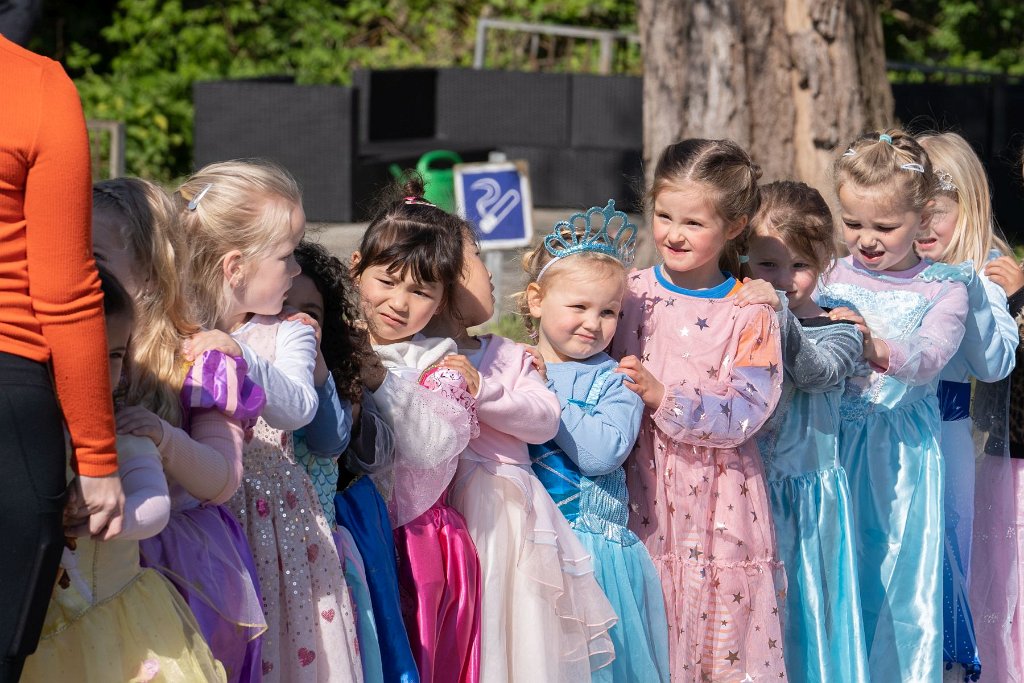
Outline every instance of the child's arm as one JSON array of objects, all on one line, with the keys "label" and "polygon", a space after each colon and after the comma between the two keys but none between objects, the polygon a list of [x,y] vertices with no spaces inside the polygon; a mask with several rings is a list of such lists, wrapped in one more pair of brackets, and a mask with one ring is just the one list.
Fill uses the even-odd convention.
[{"label": "child's arm", "polygon": [[960,351],[972,376],[983,382],[994,382],[1006,378],[1015,366],[1015,353],[1019,341],[1017,325],[1008,310],[1006,291],[986,277],[977,275],[967,287],[969,313],[965,321],[965,334],[960,346]]},{"label": "child's arm", "polygon": [[[719,367],[710,368],[675,385],[663,386],[653,380],[661,391],[652,416],[655,425],[672,440],[690,445],[733,449],[753,437],[775,409],[781,392],[783,370],[777,316],[767,305],[737,309],[747,320],[746,325],[737,325],[740,336],[734,358],[726,358]],[[653,379],[645,368],[628,370],[638,381],[638,390],[658,397],[658,392],[645,389]],[[619,367],[625,367],[630,359],[635,366],[635,356],[622,359]]]},{"label": "child's arm", "polygon": [[338,395],[333,378],[329,374],[327,380],[322,386],[317,387],[318,406],[314,418],[305,428],[306,445],[313,456],[337,458],[348,446],[352,427],[352,415],[351,404],[346,400],[342,401]]},{"label": "child's arm", "polygon": [[945,284],[945,289],[925,314],[918,329],[907,338],[898,340],[884,340],[889,352],[886,366],[877,364],[886,375],[890,375],[911,386],[928,384],[937,376],[957,351],[964,336],[968,302],[967,292],[963,284],[955,282]]},{"label": "child's arm", "polygon": [[622,465],[635,443],[643,414],[643,402],[638,395],[623,386],[625,376],[615,372],[608,379],[596,406],[588,408],[570,400],[562,406],[559,430],[553,440],[579,468],[584,476],[596,476],[610,473]]},{"label": "child's arm", "polygon": [[560,421],[560,410],[558,397],[548,389],[533,364],[531,355],[516,344],[516,357],[511,358],[512,354],[506,354],[514,363],[498,368],[498,374],[487,377],[481,375],[479,389],[476,395],[478,418],[483,423],[529,444],[541,444],[553,438],[558,432]]},{"label": "child's arm", "polygon": [[164,468],[169,475],[196,499],[211,504],[220,504],[229,500],[241,484],[243,469],[242,459],[244,432],[241,422],[213,409],[192,410],[189,433],[164,423],[164,437],[158,445]]},{"label": "child's arm", "polygon": [[299,429],[312,421],[316,413],[318,401],[313,378],[313,373],[316,361],[316,344],[315,331],[310,327],[297,321],[285,321],[280,324],[276,346],[276,356],[273,364],[259,356],[244,343],[240,344],[243,355],[248,365],[250,378],[265,391],[267,399],[262,416],[271,427],[287,431]]},{"label": "child's arm", "polygon": [[344,464],[350,472],[372,474],[390,466],[394,460],[395,442],[393,430],[386,420],[382,417],[369,390],[364,388],[360,406],[358,431],[352,430],[355,438],[350,441],[350,448],[346,451]]},{"label": "child's arm", "polygon": [[118,437],[119,459],[119,473],[125,495],[124,522],[121,532],[114,537],[119,540],[142,540],[156,535],[166,526],[170,515],[170,502],[167,482],[159,459],[151,441],[140,437],[122,435]]},{"label": "child's arm", "polygon": [[841,385],[846,378],[854,374],[857,365],[863,356],[863,336],[853,324],[835,323],[829,335],[812,340],[806,335],[800,322],[790,310],[786,309],[780,315],[783,357],[786,370],[797,389],[812,393],[829,391]]}]

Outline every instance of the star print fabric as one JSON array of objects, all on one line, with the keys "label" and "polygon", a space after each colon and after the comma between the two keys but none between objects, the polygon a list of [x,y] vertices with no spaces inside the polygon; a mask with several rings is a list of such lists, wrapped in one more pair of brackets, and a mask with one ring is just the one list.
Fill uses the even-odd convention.
[{"label": "star print fabric", "polygon": [[767,306],[736,307],[730,297],[710,298],[661,284],[652,269],[631,274],[622,319],[612,347],[612,356],[636,355],[665,386],[665,397],[657,411],[646,410],[637,444],[626,466],[630,503],[629,527],[645,542],[662,579],[669,625],[670,667],[673,681],[785,680],[779,605],[785,595],[785,576],[777,555],[763,466],[753,436],[772,413],[780,397],[783,375],[777,314]]}]

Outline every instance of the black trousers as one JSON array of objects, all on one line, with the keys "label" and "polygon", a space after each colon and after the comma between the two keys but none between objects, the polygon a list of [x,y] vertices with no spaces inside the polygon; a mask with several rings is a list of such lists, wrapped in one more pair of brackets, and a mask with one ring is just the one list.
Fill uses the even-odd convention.
[{"label": "black trousers", "polygon": [[0,683],[16,682],[19,678],[25,658],[35,651],[56,577],[63,547],[62,511],[66,498],[66,457],[61,414],[47,366],[15,355],[0,352]]}]

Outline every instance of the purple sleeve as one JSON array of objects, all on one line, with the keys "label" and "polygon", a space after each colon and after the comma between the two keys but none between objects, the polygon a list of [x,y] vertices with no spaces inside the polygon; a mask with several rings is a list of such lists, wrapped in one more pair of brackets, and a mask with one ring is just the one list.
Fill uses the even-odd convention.
[{"label": "purple sleeve", "polygon": [[248,367],[244,358],[228,356],[214,349],[204,353],[189,366],[181,391],[182,402],[186,409],[214,409],[241,421],[255,420],[261,413],[266,401],[264,390],[247,377]]},{"label": "purple sleeve", "polygon": [[957,351],[965,332],[965,321],[968,309],[967,291],[963,284],[956,282],[947,282],[924,316],[919,327],[905,339],[885,340],[889,348],[889,363],[883,374],[892,376],[911,386],[928,384],[938,375]]}]

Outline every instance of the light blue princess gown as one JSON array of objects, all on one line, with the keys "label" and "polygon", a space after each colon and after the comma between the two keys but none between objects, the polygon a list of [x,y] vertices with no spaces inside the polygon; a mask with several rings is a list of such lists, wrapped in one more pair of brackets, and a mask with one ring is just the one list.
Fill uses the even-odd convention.
[{"label": "light blue princess gown", "polygon": [[533,469],[594,561],[595,577],[620,619],[610,632],[616,654],[612,664],[592,672],[592,681],[668,683],[669,678],[667,624],[661,582],[646,547],[628,527],[627,491],[622,463],[633,448],[644,407],[639,397],[622,384],[626,376],[613,372],[616,362],[603,352],[583,361],[547,364],[548,387],[558,395],[563,410],[558,433],[551,442],[529,446]]},{"label": "light blue princess gown", "polygon": [[847,378],[863,367],[863,336],[853,324],[824,317],[799,320],[787,309],[780,316],[785,381],[777,410],[758,436],[758,445],[764,462],[780,560],[785,564],[788,585],[784,605],[784,654],[790,683],[865,683],[869,680],[857,578],[849,486],[846,473],[838,460],[839,406]]},{"label": "light blue princess gown", "polygon": [[942,578],[943,522],[943,466],[939,445],[941,426],[936,390],[939,373],[955,353],[963,336],[968,297],[963,283],[931,280],[921,273],[929,266],[925,261],[905,271],[872,272],[847,256],[822,278],[818,291],[818,304],[830,308],[845,306],[861,313],[874,337],[886,341],[890,358],[886,368],[875,367],[869,376],[849,379],[840,406],[840,462],[847,471],[851,491],[861,602],[870,681],[939,681],[942,675],[943,595]]}]

